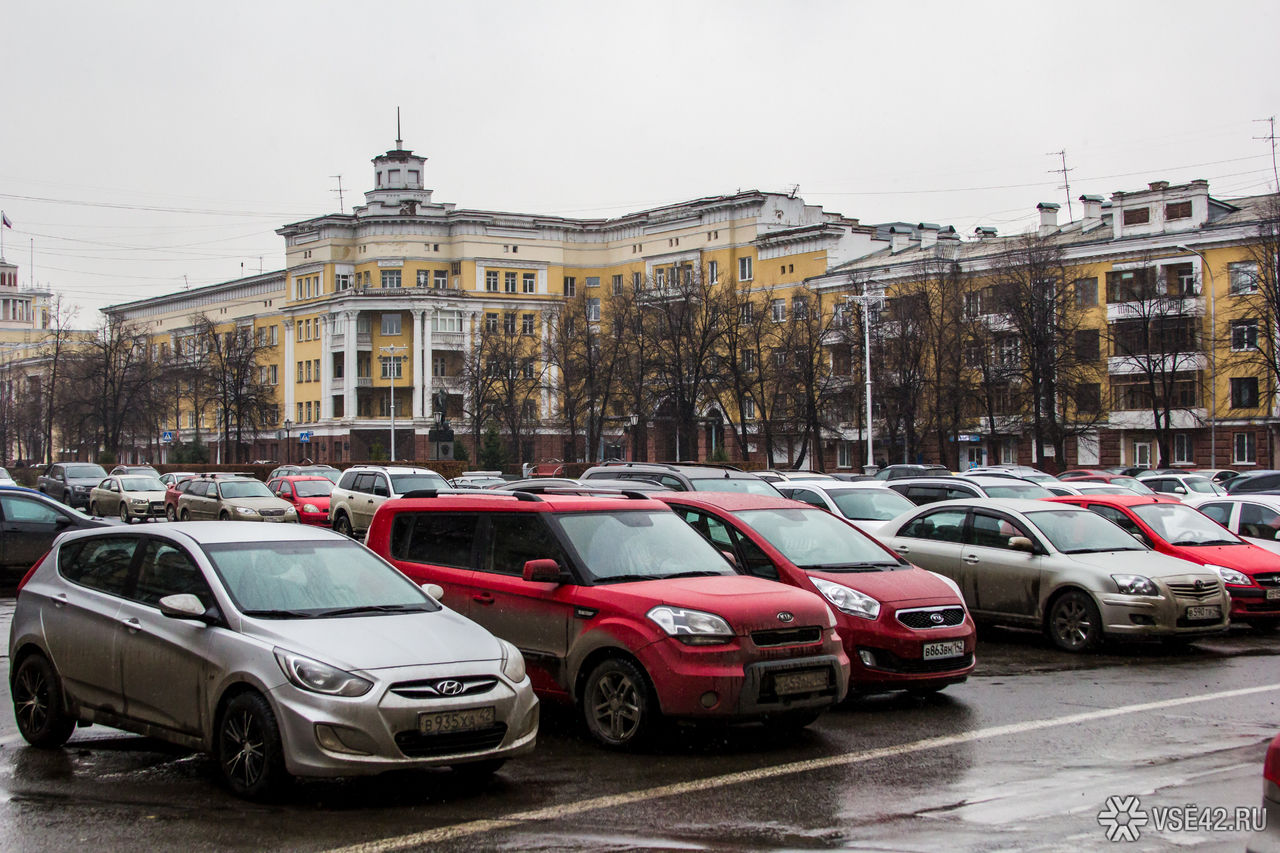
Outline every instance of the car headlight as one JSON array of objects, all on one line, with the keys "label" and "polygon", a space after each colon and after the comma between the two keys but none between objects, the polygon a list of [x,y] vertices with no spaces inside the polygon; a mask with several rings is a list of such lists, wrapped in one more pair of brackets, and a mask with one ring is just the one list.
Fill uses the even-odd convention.
[{"label": "car headlight", "polygon": [[526,676],[526,667],[522,653],[512,644],[504,640],[500,640],[503,652],[502,663],[502,672],[504,676],[514,683],[518,683],[524,680]]},{"label": "car headlight", "polygon": [[134,498],[130,500],[133,505],[142,506],[146,506],[149,502],[143,498]]},{"label": "car headlight", "polygon": [[1160,592],[1152,580],[1144,576],[1131,574],[1113,574],[1112,578],[1121,594],[1151,596],[1159,596]]},{"label": "car headlight", "polygon": [[88,486],[73,486],[73,491],[77,493],[83,493],[87,494],[92,488]]},{"label": "car headlight", "polygon": [[294,685],[306,690],[323,694],[350,697],[361,696],[368,692],[373,686],[371,681],[312,659],[276,647],[273,652],[283,672]]},{"label": "car headlight", "polygon": [[257,511],[249,507],[236,507],[235,509],[238,514],[250,516],[257,515]]},{"label": "car headlight", "polygon": [[318,507],[311,503],[307,503],[303,505],[302,510],[309,513],[316,513],[320,511]]},{"label": "car headlight", "polygon": [[842,585],[816,577],[810,577],[812,581],[825,598],[840,611],[863,618],[871,620],[877,619],[880,611],[880,603],[872,597]]},{"label": "car headlight", "polygon": [[1205,568],[1215,571],[1220,576],[1224,583],[1239,586],[1254,586],[1253,581],[1246,575],[1239,571],[1218,565],[1206,564]]},{"label": "car headlight", "polygon": [[701,611],[665,605],[653,607],[647,614],[648,618],[659,626],[669,635],[688,645],[709,645],[727,643],[733,638],[734,634],[728,623],[721,616]]}]

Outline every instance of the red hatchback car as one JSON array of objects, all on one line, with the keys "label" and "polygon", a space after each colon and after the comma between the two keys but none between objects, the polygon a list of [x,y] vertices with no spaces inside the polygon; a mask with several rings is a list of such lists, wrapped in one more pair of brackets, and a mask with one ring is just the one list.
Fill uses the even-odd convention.
[{"label": "red hatchback car", "polygon": [[330,495],[336,485],[326,477],[314,475],[287,475],[272,479],[266,484],[272,493],[294,505],[300,523],[329,527],[328,515],[330,504]]},{"label": "red hatchback car", "polygon": [[543,697],[576,702],[592,735],[607,746],[627,746],[641,741],[660,716],[757,721],[784,728],[804,726],[846,695],[850,667],[826,601],[813,593],[738,574],[725,557],[663,504],[637,494],[597,496],[496,492],[390,499],[379,507],[368,530],[367,545],[416,581],[443,587],[443,603],[522,649],[536,691]]},{"label": "red hatchback car", "polygon": [[1280,625],[1280,556],[1243,540],[1197,510],[1166,497],[1096,495],[1055,497],[1047,500],[1083,506],[1113,521],[1157,551],[1214,569],[1220,575],[1231,598],[1230,619],[1247,623],[1259,630],[1273,630]]},{"label": "red hatchback car", "polygon": [[836,611],[837,626],[852,666],[850,692],[870,693],[898,690],[927,694],[966,680],[975,665],[976,628],[954,581],[911,565],[881,543],[844,520],[811,505],[792,500],[742,493],[673,492],[655,494],[717,547],[733,555],[744,572],[822,594]]}]

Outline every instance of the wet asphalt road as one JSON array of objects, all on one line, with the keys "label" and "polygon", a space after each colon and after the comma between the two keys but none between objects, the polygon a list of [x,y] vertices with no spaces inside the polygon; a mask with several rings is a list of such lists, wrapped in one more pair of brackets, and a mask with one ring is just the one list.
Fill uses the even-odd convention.
[{"label": "wet asphalt road", "polygon": [[[546,707],[536,755],[510,763],[491,781],[467,787],[446,771],[300,784],[282,803],[246,804],[220,789],[210,759],[99,726],[79,730],[64,750],[47,752],[26,747],[16,733],[6,681],[0,703],[0,850],[327,850],[359,845],[365,850],[900,850],[1244,849],[1241,831],[1160,832],[1145,826],[1137,843],[1110,844],[1097,817],[1110,795],[1136,795],[1142,806],[1255,806],[1259,803],[1264,746],[1280,729],[1280,638],[1241,631],[1180,650],[1135,645],[1085,657],[1064,656],[1030,633],[992,631],[981,634],[978,675],[928,700],[891,696],[863,699],[831,712],[798,736],[770,737],[757,727],[673,731],[660,747],[641,754],[615,754],[592,746],[569,713]],[[0,599],[0,632],[7,638],[13,599]]]}]

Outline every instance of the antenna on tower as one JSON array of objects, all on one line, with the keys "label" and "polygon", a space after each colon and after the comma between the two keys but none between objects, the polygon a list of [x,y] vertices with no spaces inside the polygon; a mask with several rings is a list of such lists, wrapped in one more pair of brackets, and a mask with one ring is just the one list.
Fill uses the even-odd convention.
[{"label": "antenna on tower", "polygon": [[340,175],[329,176],[335,178],[338,183],[337,190],[331,190],[331,193],[336,193],[339,198],[340,213],[344,213],[345,209],[343,199],[342,176]]},{"label": "antenna on tower", "polygon": [[1280,169],[1277,169],[1277,163],[1275,126],[1276,118],[1274,116],[1264,119],[1253,120],[1256,122],[1268,122],[1270,130],[1268,136],[1254,137],[1255,140],[1269,141],[1271,144],[1271,152],[1273,164],[1273,176],[1276,182],[1275,187],[1276,191],[1280,193]]},{"label": "antenna on tower", "polygon": [[401,151],[402,147],[401,129],[400,116],[400,107],[397,105],[397,128],[396,149]]},{"label": "antenna on tower", "polygon": [[183,277],[184,279],[184,290],[189,290],[189,284],[188,277],[185,273]]},{"label": "antenna on tower", "polygon": [[791,186],[789,193],[789,198],[793,199],[797,197],[800,186],[799,184],[795,184]]},{"label": "antenna on tower", "polygon": [[1065,149],[1055,152],[1050,152],[1045,156],[1056,156],[1061,158],[1062,166],[1060,169],[1048,170],[1049,173],[1060,174],[1063,176],[1063,185],[1057,188],[1065,190],[1068,208],[1069,219],[1074,220],[1072,205],[1071,193],[1068,174],[1073,168],[1067,168]]}]

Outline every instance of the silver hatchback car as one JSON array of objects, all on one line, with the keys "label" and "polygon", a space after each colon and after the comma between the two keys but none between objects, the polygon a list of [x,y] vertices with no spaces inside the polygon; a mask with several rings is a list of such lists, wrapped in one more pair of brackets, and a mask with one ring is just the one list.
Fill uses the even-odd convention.
[{"label": "silver hatchback car", "polygon": [[297,776],[367,775],[394,769],[445,765],[470,776],[493,773],[505,759],[530,752],[535,744],[540,713],[518,649],[436,602],[434,597],[362,546],[332,532],[302,525],[266,525],[245,542],[244,526],[231,521],[68,532],[20,585],[10,636],[10,684],[19,731],[34,747],[57,748],[68,740],[77,724],[99,723],[210,752],[233,792],[251,798],[265,796]]}]

